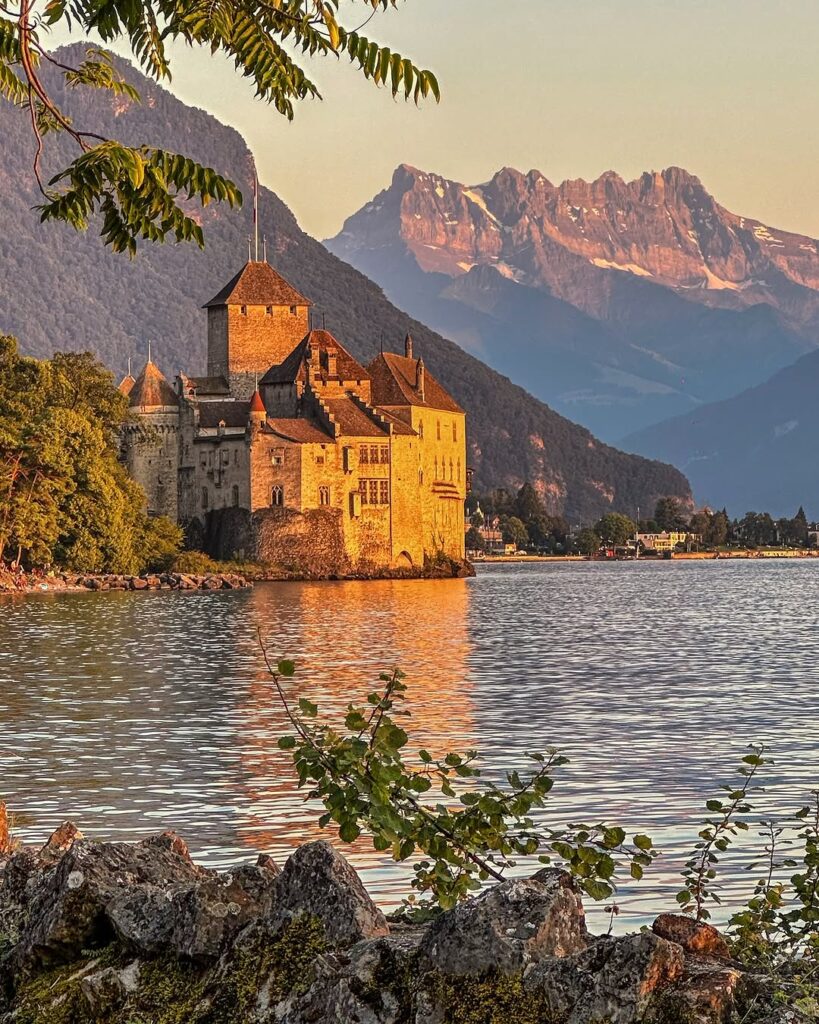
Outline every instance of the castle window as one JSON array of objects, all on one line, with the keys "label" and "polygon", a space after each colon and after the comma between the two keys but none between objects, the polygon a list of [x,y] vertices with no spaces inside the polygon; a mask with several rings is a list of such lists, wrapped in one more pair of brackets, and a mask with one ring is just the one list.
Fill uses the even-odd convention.
[{"label": "castle window", "polygon": [[241,315],[246,316],[247,314],[247,306],[243,304],[240,308],[240,311]]},{"label": "castle window", "polygon": [[276,466],[280,466],[284,464],[284,448],[277,448],[272,450],[271,461],[272,465]]},{"label": "castle window", "polygon": [[434,479],[437,480],[439,479],[438,470],[438,460],[437,455],[434,460]]},{"label": "castle window", "polygon": [[424,476],[423,469],[419,468],[418,475],[418,480],[419,484],[423,485],[424,481]]},{"label": "castle window", "polygon": [[295,305],[291,305],[290,308],[290,314],[294,316],[297,314],[297,308]]},{"label": "castle window", "polygon": [[457,433],[457,424],[453,421],[452,428],[452,436],[453,442],[457,442],[458,438]]},{"label": "castle window", "polygon": [[441,423],[439,419],[437,422],[437,440],[440,441],[441,439]]},{"label": "castle window", "polygon": [[459,458],[457,461],[457,482],[460,483],[461,481],[461,461]]},{"label": "castle window", "polygon": [[389,482],[386,480],[370,479],[361,479],[359,482],[359,495],[361,504],[373,506],[389,504]]},{"label": "castle window", "polygon": [[370,445],[369,460],[371,464],[379,464],[379,446],[375,445]]},{"label": "castle window", "polygon": [[232,503],[234,507],[239,507],[239,487],[235,483],[232,487]]},{"label": "castle window", "polygon": [[365,445],[360,446],[359,460],[361,464],[369,464],[369,447]]},{"label": "castle window", "polygon": [[273,306],[271,305],[267,305],[266,308],[266,315],[271,316],[273,315]]},{"label": "castle window", "polygon": [[389,504],[389,483],[385,480],[381,480],[379,483],[379,500],[381,504]]},{"label": "castle window", "polygon": [[203,487],[201,493],[201,502],[203,511],[208,509],[208,492],[206,487]]},{"label": "castle window", "polygon": [[330,506],[330,487],[326,485],[319,486],[319,504],[322,506]]},{"label": "castle window", "polygon": [[381,464],[388,464],[390,460],[389,446],[383,444],[380,448],[380,460]]},{"label": "castle window", "polygon": [[452,483],[454,472],[453,461],[450,457],[449,466],[449,479]]},{"label": "castle window", "polygon": [[278,484],[273,486],[271,494],[271,506],[276,507],[282,507],[284,504],[284,491],[283,486]]},{"label": "castle window", "polygon": [[376,505],[379,503],[379,481],[375,480],[369,480],[369,504]]},{"label": "castle window", "polygon": [[423,421],[419,421],[418,428],[418,434],[420,439],[423,439],[424,435],[424,430]]}]

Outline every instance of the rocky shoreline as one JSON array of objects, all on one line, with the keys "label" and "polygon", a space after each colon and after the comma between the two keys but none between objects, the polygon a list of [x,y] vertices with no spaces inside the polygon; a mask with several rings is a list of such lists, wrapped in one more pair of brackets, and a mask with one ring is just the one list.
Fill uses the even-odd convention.
[{"label": "rocky shoreline", "polygon": [[28,593],[102,591],[195,590],[211,591],[241,589],[252,586],[252,581],[240,573],[223,572],[193,574],[174,572],[148,573],[133,575],[107,573],[93,574],[65,572],[15,572],[3,569],[0,573],[0,593]]},{"label": "rocky shoreline", "polygon": [[502,882],[422,925],[389,921],[370,898],[354,869],[330,844],[320,841],[299,846],[281,868],[267,856],[222,873],[195,865],[182,838],[169,831],[135,844],[92,842],[67,822],[39,849],[12,849],[0,804],[0,1024],[318,1024],[721,1024],[733,1020],[794,1024],[809,1018],[769,1002],[763,980],[733,962],[727,941],[712,927],[677,914],[661,914],[650,930],[618,937],[592,935],[587,930],[581,898],[571,876],[559,869],[544,868],[531,877]]}]

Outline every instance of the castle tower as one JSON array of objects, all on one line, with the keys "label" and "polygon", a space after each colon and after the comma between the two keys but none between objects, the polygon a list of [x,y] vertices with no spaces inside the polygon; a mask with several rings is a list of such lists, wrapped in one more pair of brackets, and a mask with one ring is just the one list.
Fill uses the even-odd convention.
[{"label": "castle tower", "polygon": [[257,260],[248,262],[218,294],[206,304],[208,319],[208,377],[224,377],[234,398],[246,400],[253,394],[256,374],[263,376],[270,367],[282,363],[308,332],[310,301],[302,295],[266,262]]},{"label": "castle tower", "polygon": [[179,461],[179,398],[161,371],[149,357],[144,368],[127,390],[132,421],[125,423],[122,434],[123,459],[130,474],[145,491],[148,514],[164,515],[176,522],[178,509],[177,492],[177,480]]}]

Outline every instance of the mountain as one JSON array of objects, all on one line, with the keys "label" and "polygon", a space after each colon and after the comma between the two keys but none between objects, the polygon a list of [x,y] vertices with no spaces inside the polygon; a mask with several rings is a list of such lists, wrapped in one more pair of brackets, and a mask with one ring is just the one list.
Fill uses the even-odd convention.
[{"label": "mountain", "polygon": [[[204,253],[189,245],[143,246],[134,262],[106,251],[92,230],[79,236],[63,225],[41,226],[33,208],[38,198],[31,171],[34,146],[25,112],[0,104],[0,268],[0,331],[17,334],[25,351],[43,357],[58,349],[91,349],[120,374],[132,355],[138,364],[152,338],[154,359],[167,371],[203,372],[206,346],[205,317],[200,307],[227,282],[246,259],[252,212],[215,205],[200,212],[208,240]],[[407,332],[413,333],[416,350],[466,410],[476,488],[518,487],[527,479],[537,487],[553,512],[562,512],[573,521],[589,520],[612,508],[627,512],[650,507],[659,495],[672,494],[690,502],[688,482],[675,468],[619,452],[601,442],[388,301],[380,288],[303,232],[276,194],[262,189],[259,218],[267,238],[269,259],[296,287],[316,302],[315,315],[363,362],[368,362],[381,347],[399,349]],[[253,158],[241,136],[203,111],[189,107],[121,61],[118,65],[141,92],[142,103],[85,89],[62,96],[58,80],[51,85],[77,122],[96,122],[102,132],[129,142],[146,142],[188,154],[232,177],[248,193]],[[66,140],[49,136],[48,166],[55,169],[71,157]],[[82,46],[61,51],[71,62],[82,58]]]},{"label": "mountain", "polygon": [[727,400],[703,406],[694,413],[664,421],[625,440],[629,450],[672,461],[687,473],[698,500],[719,507],[726,504],[733,515],[741,515],[748,511],[769,511],[775,516],[792,515],[802,503],[812,515],[819,513],[819,477],[814,470],[819,432],[819,352],[811,352],[760,385]]},{"label": "mountain", "polygon": [[389,187],[347,220],[328,248],[379,283],[389,297],[543,398],[609,439],[752,386],[819,345],[819,257],[814,239],[780,231],[724,210],[693,175],[676,167],[627,182],[611,171],[590,183],[580,180],[554,185],[538,171],[501,170],[487,183],[471,187],[402,164],[395,172]]}]

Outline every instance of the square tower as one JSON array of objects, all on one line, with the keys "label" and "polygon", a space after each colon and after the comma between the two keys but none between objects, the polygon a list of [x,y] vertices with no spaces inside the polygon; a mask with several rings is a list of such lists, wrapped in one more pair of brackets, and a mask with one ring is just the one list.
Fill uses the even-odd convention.
[{"label": "square tower", "polygon": [[302,295],[265,261],[249,261],[219,293],[205,305],[208,317],[208,377],[225,377],[234,398],[248,399],[254,390],[256,376],[262,377],[270,367],[282,363],[308,333],[310,301]]}]

